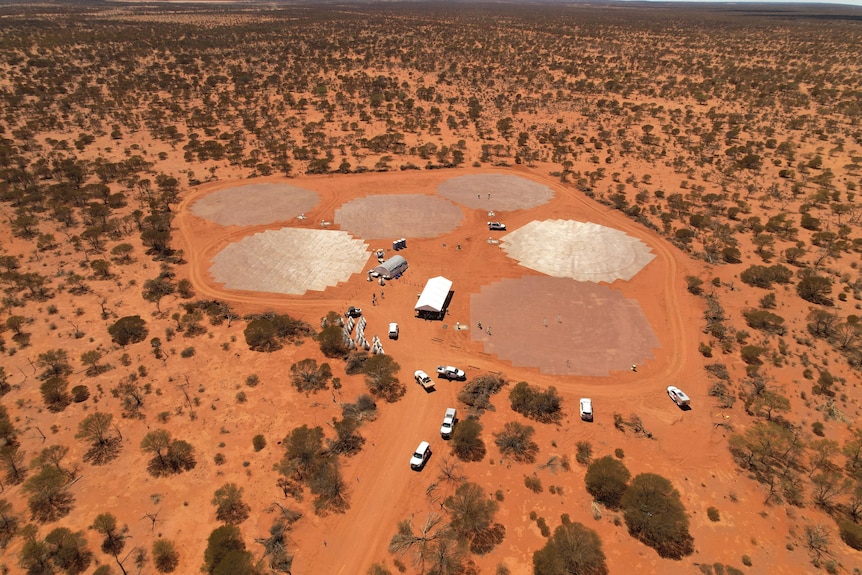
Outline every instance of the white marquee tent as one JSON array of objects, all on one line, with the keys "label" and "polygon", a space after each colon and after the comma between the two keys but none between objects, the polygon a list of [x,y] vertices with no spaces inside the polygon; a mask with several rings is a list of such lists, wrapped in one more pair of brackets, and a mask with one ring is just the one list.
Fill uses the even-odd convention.
[{"label": "white marquee tent", "polygon": [[440,317],[444,314],[446,305],[453,282],[442,276],[437,276],[428,280],[416,304],[415,309],[417,316],[424,317]]}]

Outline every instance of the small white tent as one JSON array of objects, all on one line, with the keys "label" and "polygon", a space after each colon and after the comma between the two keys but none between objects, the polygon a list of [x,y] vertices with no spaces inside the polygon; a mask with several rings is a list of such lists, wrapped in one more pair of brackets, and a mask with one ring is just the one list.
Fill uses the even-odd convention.
[{"label": "small white tent", "polygon": [[419,298],[415,307],[416,315],[420,317],[435,317],[442,318],[445,312],[445,307],[448,300],[452,285],[452,282],[446,278],[441,276],[437,276],[428,280]]}]

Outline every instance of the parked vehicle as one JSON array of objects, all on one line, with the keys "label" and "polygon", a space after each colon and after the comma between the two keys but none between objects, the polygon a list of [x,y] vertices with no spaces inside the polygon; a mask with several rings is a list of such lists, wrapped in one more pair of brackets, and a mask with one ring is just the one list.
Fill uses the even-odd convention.
[{"label": "parked vehicle", "polygon": [[690,398],[681,390],[675,386],[667,386],[667,392],[672,401],[680,407],[688,407],[690,403]]},{"label": "parked vehicle", "polygon": [[451,380],[460,380],[465,379],[465,373],[464,371],[452,366],[438,366],[436,371],[439,377],[445,378]]},{"label": "parked vehicle", "polygon": [[428,442],[422,441],[413,454],[410,460],[410,465],[413,470],[421,470],[424,466],[431,454],[430,446]]},{"label": "parked vehicle", "polygon": [[390,339],[398,340],[399,336],[399,328],[398,323],[393,322],[389,324],[389,331],[388,335]]},{"label": "parked vehicle", "polygon": [[581,398],[579,404],[579,410],[581,419],[585,421],[593,421],[593,410],[591,400],[590,398]]},{"label": "parked vehicle", "polygon": [[487,223],[489,230],[505,231],[506,229],[506,225],[502,223],[498,222],[489,222]]},{"label": "parked vehicle", "polygon": [[429,377],[427,373],[421,370],[416,370],[414,373],[414,377],[417,383],[423,386],[427,390],[434,389],[434,384],[433,380]]},{"label": "parked vehicle", "polygon": [[440,430],[441,436],[445,439],[449,439],[452,433],[454,425],[456,422],[457,411],[456,408],[447,408],[444,415],[444,419]]},{"label": "parked vehicle", "polygon": [[362,312],[361,308],[350,306],[345,314],[347,317],[351,317],[355,318],[361,316]]}]

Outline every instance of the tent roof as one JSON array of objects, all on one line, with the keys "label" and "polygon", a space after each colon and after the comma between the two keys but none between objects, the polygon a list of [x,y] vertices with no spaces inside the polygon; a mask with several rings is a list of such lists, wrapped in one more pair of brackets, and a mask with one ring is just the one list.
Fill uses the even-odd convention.
[{"label": "tent roof", "polygon": [[374,269],[379,273],[383,273],[385,269],[387,272],[391,272],[396,269],[401,265],[406,263],[406,259],[402,256],[398,255],[394,255],[378,265]]},{"label": "tent roof", "polygon": [[415,307],[416,311],[442,312],[452,286],[452,282],[443,276],[437,276],[428,280],[423,290]]}]

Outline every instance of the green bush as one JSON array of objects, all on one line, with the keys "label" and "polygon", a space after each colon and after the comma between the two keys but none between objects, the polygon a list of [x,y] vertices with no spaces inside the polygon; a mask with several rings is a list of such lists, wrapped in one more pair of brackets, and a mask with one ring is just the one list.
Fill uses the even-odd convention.
[{"label": "green bush", "polygon": [[862,549],[862,525],[857,524],[847,520],[839,522],[839,533],[842,540],[848,545],[857,551]]},{"label": "green bush", "polygon": [[714,507],[709,507],[707,510],[707,515],[710,520],[714,522],[718,522],[720,519],[720,514],[718,509]]},{"label": "green bush", "polygon": [[753,309],[742,312],[748,326],[769,333],[780,335],[784,335],[786,331],[784,324],[784,318],[767,310]]},{"label": "green bush", "polygon": [[526,487],[535,493],[541,493],[543,490],[542,486],[541,481],[537,476],[534,475],[530,476],[524,476],[524,483]]},{"label": "green bush", "polygon": [[576,455],[576,461],[583,465],[587,465],[591,462],[592,456],[592,447],[590,443],[585,441],[579,441],[576,445],[577,452]]},{"label": "green bush", "polygon": [[688,530],[688,518],[677,492],[666,478],[650,473],[642,473],[634,478],[620,500],[624,518],[630,534],[657,551],[661,557],[678,559],[694,552],[693,540]]},{"label": "green bush", "polygon": [[522,381],[517,384],[510,392],[509,396],[513,410],[527,417],[543,423],[550,423],[559,421],[562,417],[561,400],[553,386],[543,391]]},{"label": "green bush", "polygon": [[108,328],[108,332],[116,343],[124,347],[130,344],[137,343],[144,340],[148,333],[146,326],[146,322],[139,316],[128,316],[121,318]]},{"label": "green bush", "polygon": [[253,446],[255,451],[258,452],[265,448],[266,444],[266,438],[262,435],[259,434],[253,437]]},{"label": "green bush", "polygon": [[506,383],[505,379],[497,375],[486,374],[475,378],[468,382],[459,393],[457,397],[459,401],[469,406],[475,411],[480,413],[486,410],[494,410],[493,406],[490,402],[490,397],[498,392]]},{"label": "green bush", "polygon": [[87,400],[90,396],[89,388],[85,385],[78,385],[73,387],[71,391],[73,400],[76,403],[80,403]]},{"label": "green bush", "polygon": [[586,489],[597,501],[612,509],[618,508],[622,497],[626,490],[628,482],[631,476],[629,471],[622,462],[610,456],[605,456],[595,461],[588,467],[585,477]]},{"label": "green bush", "polygon": [[495,442],[503,456],[512,457],[515,461],[523,463],[531,463],[535,461],[535,457],[539,449],[537,444],[531,439],[535,431],[531,426],[525,426],[517,422],[510,422],[505,424],[503,431],[494,434],[495,438]]},{"label": "green bush", "polygon": [[603,575],[608,572],[605,556],[602,550],[601,541],[596,532],[579,523],[569,522],[563,522],[554,532],[543,548],[533,553],[533,575],[556,575],[564,573],[577,573],[585,575]]}]

